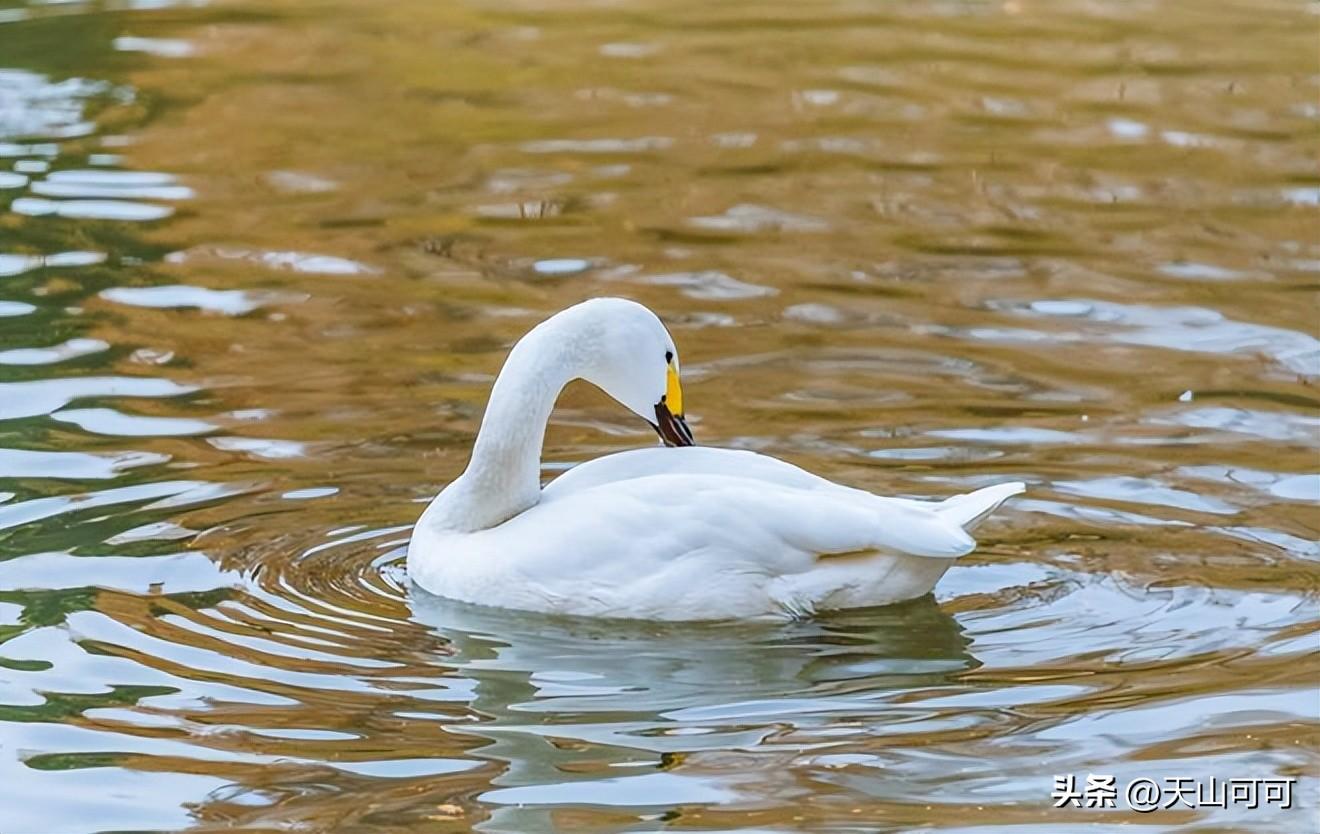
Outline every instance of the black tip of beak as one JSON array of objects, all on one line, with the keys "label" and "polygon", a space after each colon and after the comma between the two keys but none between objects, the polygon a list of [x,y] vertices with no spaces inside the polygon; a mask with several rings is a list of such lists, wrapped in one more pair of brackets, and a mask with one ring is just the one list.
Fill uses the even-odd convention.
[{"label": "black tip of beak", "polygon": [[662,402],[655,405],[656,422],[653,426],[666,446],[675,447],[696,445],[691,431],[682,415],[676,415],[671,412],[666,404]]}]

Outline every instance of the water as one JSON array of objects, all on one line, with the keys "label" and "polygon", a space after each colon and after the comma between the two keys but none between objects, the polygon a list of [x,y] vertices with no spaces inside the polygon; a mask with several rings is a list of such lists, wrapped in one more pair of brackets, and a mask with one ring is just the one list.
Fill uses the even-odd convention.
[{"label": "water", "polygon": [[[1251,832],[1314,830],[1317,796],[1320,376],[1316,5],[1268,0],[753,4],[130,2],[0,4],[0,831],[222,830],[382,831],[1094,831],[1117,825]],[[402,548],[424,501],[461,469],[491,380],[510,342],[550,311],[601,293],[629,294],[663,314],[682,348],[689,410],[699,442],[761,449],[875,492],[937,496],[999,480],[1025,479],[1031,490],[983,528],[981,549],[949,572],[931,599],[804,624],[675,627],[552,620],[448,605],[407,589]],[[1054,809],[1054,775],[1299,778],[1295,808]],[[609,451],[651,443],[650,431],[594,390],[567,391],[548,433],[546,475]]]}]

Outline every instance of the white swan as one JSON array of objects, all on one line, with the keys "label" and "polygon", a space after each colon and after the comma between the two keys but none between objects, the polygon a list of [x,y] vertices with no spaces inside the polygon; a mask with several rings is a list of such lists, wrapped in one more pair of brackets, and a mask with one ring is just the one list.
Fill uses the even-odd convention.
[{"label": "white swan", "polygon": [[[660,320],[642,304],[603,297],[568,308],[535,327],[515,345],[493,387],[467,469],[432,501],[417,523],[408,548],[407,569],[415,584],[437,595],[490,606],[574,615],[665,620],[701,620],[806,615],[819,611],[893,603],[928,593],[953,561],[976,546],[966,531],[1025,485],[1008,482],[936,502],[881,497],[827,481],[790,464],[752,452],[693,446],[683,415],[677,349]],[[540,488],[540,454],[546,424],[561,388],[576,378],[588,380],[652,424],[670,447],[615,453],[580,465]]]}]

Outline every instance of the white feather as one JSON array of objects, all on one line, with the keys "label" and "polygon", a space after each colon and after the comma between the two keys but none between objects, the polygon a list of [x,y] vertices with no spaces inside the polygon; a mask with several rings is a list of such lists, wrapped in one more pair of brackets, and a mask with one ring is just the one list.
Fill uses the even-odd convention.
[{"label": "white feather", "polygon": [[[418,523],[409,547],[408,570],[416,584],[433,593],[473,603],[576,615],[681,620],[800,615],[823,610],[893,603],[928,593],[953,560],[976,546],[966,529],[1024,487],[1019,483],[1001,484],[938,502],[882,497],[831,482],[782,461],[751,452],[702,447],[637,450],[610,455],[573,468],[540,491],[524,477],[539,456],[544,420],[560,387],[577,374],[571,363],[592,336],[593,318],[579,314],[556,323],[563,313],[537,328],[516,347],[498,381],[469,469],[431,504]],[[631,302],[589,302],[607,327],[615,316],[660,329],[642,350],[673,351],[658,319]],[[535,431],[498,424],[522,410],[540,419]],[[647,358],[637,357],[636,367],[619,367],[611,378],[646,378]],[[487,441],[488,432],[505,432],[502,443]],[[627,366],[627,351],[611,360]],[[528,356],[552,357],[537,366]],[[630,396],[646,398],[641,387]]]}]

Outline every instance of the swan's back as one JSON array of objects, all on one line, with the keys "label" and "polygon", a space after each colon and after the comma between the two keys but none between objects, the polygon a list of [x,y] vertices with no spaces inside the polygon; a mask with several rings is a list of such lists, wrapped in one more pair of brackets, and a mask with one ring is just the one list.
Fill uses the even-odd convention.
[{"label": "swan's back", "polygon": [[715,475],[734,476],[799,489],[847,489],[786,462],[750,451],[698,446],[675,448],[651,448],[631,450],[608,455],[585,462],[560,475],[543,489],[543,497],[548,499],[614,482],[653,475]]}]

